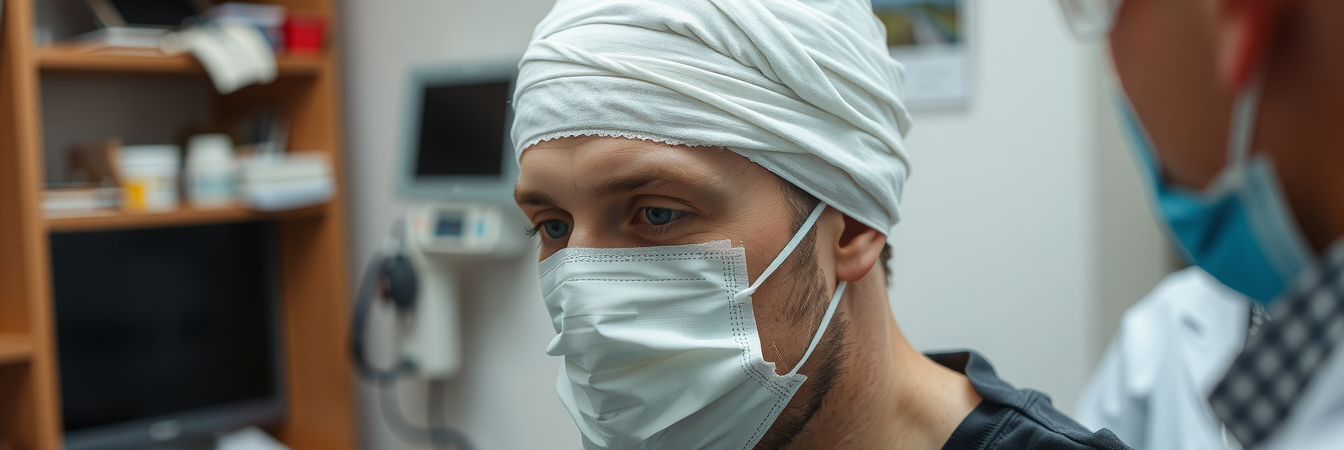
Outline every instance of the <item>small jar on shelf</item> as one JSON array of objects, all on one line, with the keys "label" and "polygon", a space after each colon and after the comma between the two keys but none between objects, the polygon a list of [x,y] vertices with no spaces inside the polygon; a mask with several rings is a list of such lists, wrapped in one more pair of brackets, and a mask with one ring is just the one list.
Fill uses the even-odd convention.
[{"label": "small jar on shelf", "polygon": [[170,212],[178,209],[178,179],[180,171],[180,148],[175,145],[132,145],[121,147],[117,152],[116,162],[117,177],[123,190],[122,209],[133,212]]}]

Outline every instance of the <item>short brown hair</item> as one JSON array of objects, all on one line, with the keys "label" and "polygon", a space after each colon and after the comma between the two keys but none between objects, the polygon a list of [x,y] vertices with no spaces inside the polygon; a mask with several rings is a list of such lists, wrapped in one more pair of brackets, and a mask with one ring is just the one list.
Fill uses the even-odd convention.
[{"label": "short brown hair", "polygon": [[[820,202],[817,198],[804,190],[789,182],[781,180],[786,200],[794,211],[792,229],[796,230],[801,227],[812,210]],[[889,263],[892,253],[892,249],[889,243],[884,243],[884,247],[880,253],[879,258],[889,285],[890,284],[891,274]]]}]

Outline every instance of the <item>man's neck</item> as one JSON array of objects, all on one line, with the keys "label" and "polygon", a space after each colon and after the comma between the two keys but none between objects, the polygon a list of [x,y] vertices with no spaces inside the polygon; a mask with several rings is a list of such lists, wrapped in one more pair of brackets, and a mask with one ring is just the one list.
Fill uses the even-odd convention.
[{"label": "man's neck", "polygon": [[794,441],[791,449],[893,449],[936,450],[942,447],[956,428],[981,400],[964,375],[943,367],[912,348],[901,332],[890,310],[885,282],[880,271],[874,271],[878,276],[871,275],[851,284],[841,308],[845,308],[854,332],[846,350],[849,355],[843,375],[805,429]]}]

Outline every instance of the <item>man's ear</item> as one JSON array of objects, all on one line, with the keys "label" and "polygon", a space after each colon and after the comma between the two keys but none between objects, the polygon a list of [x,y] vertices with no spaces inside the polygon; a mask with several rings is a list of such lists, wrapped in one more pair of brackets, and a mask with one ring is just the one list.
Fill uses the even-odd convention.
[{"label": "man's ear", "polygon": [[886,235],[846,215],[843,215],[844,227],[836,247],[836,275],[839,280],[855,282],[867,275],[873,268],[886,242]]},{"label": "man's ear", "polygon": [[1217,17],[1215,36],[1218,47],[1218,75],[1225,87],[1234,92],[1239,92],[1249,83],[1262,63],[1270,44],[1283,25],[1287,10],[1294,3],[1290,0],[1214,0]]}]

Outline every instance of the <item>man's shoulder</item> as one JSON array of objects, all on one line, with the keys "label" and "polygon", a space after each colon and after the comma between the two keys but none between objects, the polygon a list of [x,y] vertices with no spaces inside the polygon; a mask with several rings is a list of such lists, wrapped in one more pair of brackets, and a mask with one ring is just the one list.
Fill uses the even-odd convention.
[{"label": "man's shoulder", "polygon": [[1048,397],[1036,391],[1024,390],[1029,400],[1024,404],[1018,405],[997,403],[986,399],[959,425],[943,450],[1036,449],[1050,449],[1129,450],[1110,430],[1102,429],[1096,432],[1091,432],[1060,412],[1052,406]]},{"label": "man's shoulder", "polygon": [[1046,394],[1030,389],[1017,389],[999,378],[987,360],[975,352],[964,352],[928,354],[930,358],[942,365],[966,375],[983,401],[958,425],[943,450],[1034,449],[1090,449],[1118,450],[1130,449],[1108,430],[1090,431],[1055,408]]}]

